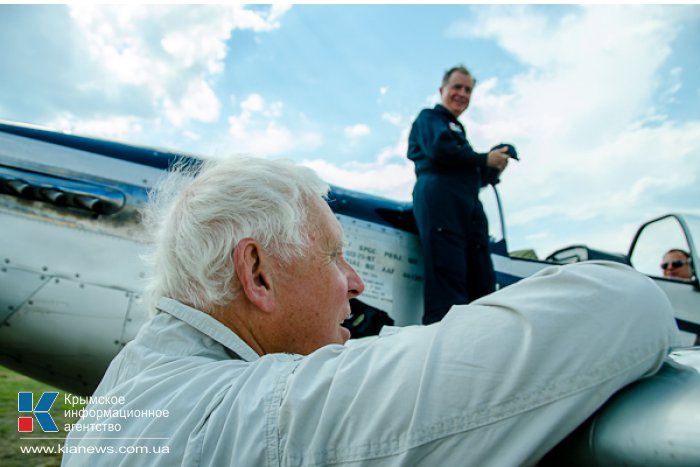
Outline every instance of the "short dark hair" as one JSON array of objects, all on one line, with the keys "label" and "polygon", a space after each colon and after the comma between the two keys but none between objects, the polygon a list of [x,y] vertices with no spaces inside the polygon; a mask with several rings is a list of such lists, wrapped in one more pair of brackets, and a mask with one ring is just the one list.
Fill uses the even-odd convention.
[{"label": "short dark hair", "polygon": [[455,72],[461,73],[471,77],[476,84],[476,80],[469,70],[463,65],[459,64],[449,69],[444,73],[441,87],[443,87],[447,84],[449,80],[451,75]]},{"label": "short dark hair", "polygon": [[664,256],[667,254],[677,252],[675,253],[679,253],[685,256],[687,258],[685,259],[690,259],[690,253],[682,249],[676,248],[672,248],[665,253]]}]

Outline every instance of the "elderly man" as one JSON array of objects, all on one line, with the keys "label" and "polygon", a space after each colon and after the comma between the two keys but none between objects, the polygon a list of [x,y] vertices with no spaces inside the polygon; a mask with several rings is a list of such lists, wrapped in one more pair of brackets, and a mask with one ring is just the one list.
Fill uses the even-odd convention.
[{"label": "elderly man", "polygon": [[[339,324],[350,314],[348,300],[362,293],[364,283],[343,257],[343,231],[323,198],[328,188],[309,170],[286,162],[251,159],[231,159],[211,163],[174,196],[164,195],[157,224],[150,295],[157,298],[157,313],[112,362],[78,428],[67,437],[64,465],[300,466],[353,465],[391,466],[402,465],[522,465],[536,462],[621,387],[658,369],[677,332],[666,297],[650,280],[623,265],[591,263],[552,268],[447,315],[441,323],[393,330],[343,346],[350,334]],[[99,426],[119,426],[119,431],[106,436]]]}]

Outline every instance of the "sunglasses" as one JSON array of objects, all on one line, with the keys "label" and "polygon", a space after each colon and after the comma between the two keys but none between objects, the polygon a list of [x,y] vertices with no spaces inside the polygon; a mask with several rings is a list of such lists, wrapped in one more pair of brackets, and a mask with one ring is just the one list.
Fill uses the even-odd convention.
[{"label": "sunglasses", "polygon": [[685,260],[675,260],[671,262],[665,262],[660,265],[660,266],[662,270],[671,269],[676,269],[681,267],[684,265],[689,263],[689,261]]}]

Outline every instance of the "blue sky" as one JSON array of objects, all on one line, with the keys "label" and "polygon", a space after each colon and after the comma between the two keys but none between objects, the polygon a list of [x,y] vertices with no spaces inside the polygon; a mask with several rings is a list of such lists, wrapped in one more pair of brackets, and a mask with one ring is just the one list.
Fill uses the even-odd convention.
[{"label": "blue sky", "polygon": [[462,116],[472,145],[484,151],[502,140],[515,144],[523,160],[509,165],[499,187],[505,207],[510,249],[534,248],[541,257],[569,244],[582,243],[606,250],[625,252],[639,223],[668,212],[700,212],[700,6],[614,6],[340,5],[210,6],[204,5],[96,6],[86,5],[0,5],[0,119],[36,124],[58,130],[217,157],[239,153],[291,158],[316,169],[328,182],[394,199],[409,200],[414,178],[412,164],[405,157],[409,126],[421,108],[435,104],[442,71],[461,62],[478,78],[470,109]]}]

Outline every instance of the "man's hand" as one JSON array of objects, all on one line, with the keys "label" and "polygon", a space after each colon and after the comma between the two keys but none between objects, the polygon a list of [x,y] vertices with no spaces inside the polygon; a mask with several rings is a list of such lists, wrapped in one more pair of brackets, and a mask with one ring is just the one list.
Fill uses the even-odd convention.
[{"label": "man's hand", "polygon": [[507,153],[507,149],[508,148],[504,147],[499,149],[494,150],[488,153],[487,160],[487,166],[494,168],[502,172],[507,167],[509,157]]}]

